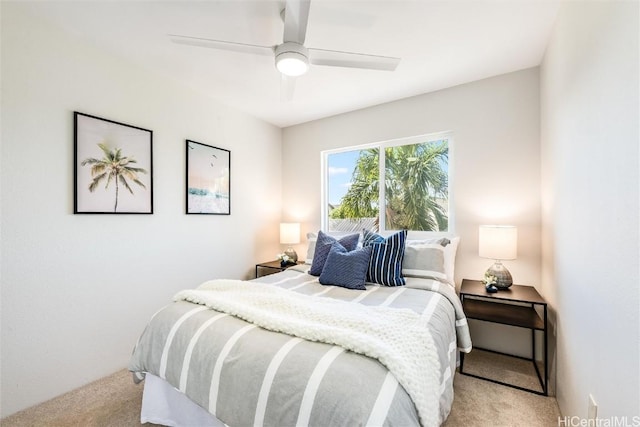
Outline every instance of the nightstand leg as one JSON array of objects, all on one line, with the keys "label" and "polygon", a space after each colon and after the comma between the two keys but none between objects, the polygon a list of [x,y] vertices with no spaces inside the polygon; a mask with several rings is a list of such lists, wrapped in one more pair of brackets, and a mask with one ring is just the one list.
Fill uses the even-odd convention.
[{"label": "nightstand leg", "polygon": [[[465,353],[461,351],[459,352],[460,356],[460,360],[459,373],[463,374],[463,369]],[[461,304],[465,303],[464,302],[464,295],[462,295],[460,296]]]},{"label": "nightstand leg", "polygon": [[544,395],[547,396],[548,394],[548,347],[547,349],[548,343],[548,332],[547,305],[544,305],[544,366]]}]

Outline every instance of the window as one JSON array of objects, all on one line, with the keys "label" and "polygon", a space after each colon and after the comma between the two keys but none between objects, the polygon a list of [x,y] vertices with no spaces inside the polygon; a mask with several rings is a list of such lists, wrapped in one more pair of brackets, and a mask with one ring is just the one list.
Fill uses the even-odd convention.
[{"label": "window", "polygon": [[323,229],[332,232],[345,232],[360,231],[364,228],[375,231],[388,231],[404,229],[431,232],[448,232],[450,219],[449,162],[451,133],[408,138],[361,146],[323,152]]}]

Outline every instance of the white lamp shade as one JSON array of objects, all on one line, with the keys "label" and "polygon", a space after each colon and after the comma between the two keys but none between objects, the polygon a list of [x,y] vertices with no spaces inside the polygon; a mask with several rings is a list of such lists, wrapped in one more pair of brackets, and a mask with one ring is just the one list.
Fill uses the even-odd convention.
[{"label": "white lamp shade", "polygon": [[514,226],[483,225],[479,227],[479,257],[488,258],[496,260],[512,260],[517,258],[517,228]]},{"label": "white lamp shade", "polygon": [[296,244],[300,243],[300,223],[280,223],[280,244]]}]

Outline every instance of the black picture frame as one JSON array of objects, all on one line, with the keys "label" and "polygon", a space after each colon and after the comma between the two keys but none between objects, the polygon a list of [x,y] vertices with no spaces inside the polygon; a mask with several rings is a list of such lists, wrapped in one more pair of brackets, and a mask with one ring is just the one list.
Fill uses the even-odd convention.
[{"label": "black picture frame", "polygon": [[231,151],[190,140],[186,140],[185,146],[186,154],[186,214],[231,215],[231,185],[230,181]]},{"label": "black picture frame", "polygon": [[74,111],[74,214],[153,214],[153,169],[152,154],[153,132],[150,130]]}]

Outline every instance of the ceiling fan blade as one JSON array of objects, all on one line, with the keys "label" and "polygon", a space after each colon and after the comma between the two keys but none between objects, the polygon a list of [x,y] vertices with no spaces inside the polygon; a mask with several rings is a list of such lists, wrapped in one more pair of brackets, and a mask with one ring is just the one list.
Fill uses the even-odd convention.
[{"label": "ceiling fan blade", "polygon": [[169,34],[170,40],[174,43],[193,46],[216,49],[244,53],[272,56],[273,54],[273,47],[249,44],[203,38]]},{"label": "ceiling fan blade", "polygon": [[310,6],[310,0],[287,0],[285,5],[284,28],[283,42],[293,42],[303,44],[305,40]]},{"label": "ceiling fan blade", "polygon": [[289,102],[293,99],[293,95],[295,90],[296,78],[282,74],[281,81],[280,89],[280,93],[281,101],[285,102]]},{"label": "ceiling fan blade", "polygon": [[400,62],[400,58],[355,53],[320,49],[308,49],[309,53],[309,60],[311,64],[320,65],[368,69],[388,71],[394,71]]}]

